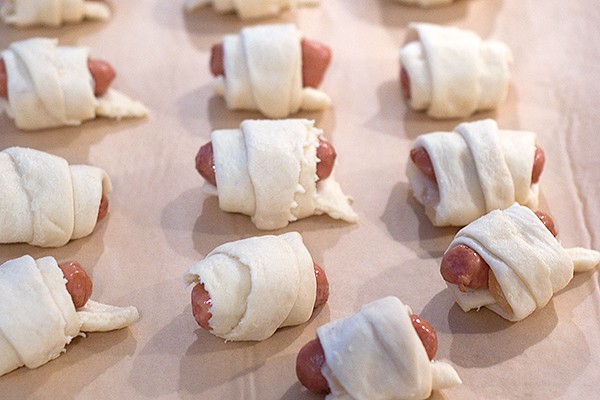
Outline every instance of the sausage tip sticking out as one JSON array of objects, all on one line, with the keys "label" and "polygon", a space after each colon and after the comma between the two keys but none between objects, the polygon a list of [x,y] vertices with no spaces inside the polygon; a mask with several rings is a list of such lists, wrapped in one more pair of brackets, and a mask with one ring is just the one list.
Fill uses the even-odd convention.
[{"label": "sausage tip sticking out", "polygon": [[[195,163],[196,169],[205,180],[214,186],[217,186],[215,173],[214,158],[214,154],[212,142],[209,142],[201,146],[195,158]],[[328,142],[324,140],[320,140],[317,149],[317,157],[319,161],[317,164],[317,176],[320,181],[327,178],[331,175],[337,155],[333,146]]]},{"label": "sausage tip sticking out", "polygon": [[6,67],[4,62],[1,57],[0,60],[0,97],[5,98],[9,97],[8,96],[7,77]]},{"label": "sausage tip sticking out", "polygon": [[424,346],[430,360],[433,360],[437,352],[438,346],[437,334],[435,330],[431,324],[427,321],[423,319],[417,314],[411,314],[411,320],[412,324]]},{"label": "sausage tip sticking out", "polygon": [[110,85],[116,76],[116,72],[112,66],[107,62],[102,60],[89,58],[88,61],[88,68],[95,82],[95,92],[94,92],[96,96],[102,96],[108,89]]},{"label": "sausage tip sticking out", "polygon": [[545,161],[545,155],[544,151],[540,148],[536,146],[535,148],[533,168],[532,171],[532,176],[531,180],[534,184],[538,182],[544,167]]},{"label": "sausage tip sticking out", "polygon": [[317,88],[321,83],[331,60],[331,49],[323,44],[318,42],[306,39],[301,40],[302,62],[302,72],[303,86],[308,87]]},{"label": "sausage tip sticking out", "polygon": [[224,51],[222,42],[212,46],[211,50],[210,65],[210,70],[213,76],[225,75],[224,66]]},{"label": "sausage tip sticking out", "polygon": [[[331,60],[331,52],[330,48],[318,42],[310,40],[304,39],[301,42],[302,66],[302,81],[303,87],[310,87],[317,88],[320,84],[329,65]],[[225,57],[223,44],[219,43],[212,46],[210,60],[210,70],[213,76],[225,76],[224,59]]]},{"label": "sausage tip sticking out", "polygon": [[99,210],[97,218],[97,223],[101,220],[107,215],[108,211],[109,202],[107,197],[103,192],[101,199],[99,207]]},{"label": "sausage tip sticking out", "polygon": [[546,227],[552,234],[552,235],[556,237],[558,233],[554,222],[551,216],[548,214],[542,211],[537,210],[539,211],[533,211],[536,215],[542,222]]},{"label": "sausage tip sticking out", "polygon": [[[330,391],[328,384],[321,371],[323,365],[326,361],[324,351],[319,339],[319,337],[310,341],[303,346],[299,352],[296,359],[296,373],[299,381],[310,391],[317,394],[328,394]],[[430,360],[434,359],[438,346],[437,334],[434,328],[425,320],[415,314],[411,314],[411,322],[425,349]]]},{"label": "sausage tip sticking out", "polygon": [[[104,94],[114,79],[116,75],[114,68],[109,63],[102,60],[89,58],[87,62],[87,65],[95,84],[94,93],[96,96],[100,96]],[[5,62],[0,57],[0,97],[8,98],[8,79]]]},{"label": "sausage tip sticking out", "polygon": [[316,297],[314,307],[315,309],[327,302],[329,295],[329,284],[327,276],[325,272],[317,263],[313,262],[313,266],[316,280]]},{"label": "sausage tip sticking out", "polygon": [[65,262],[58,264],[59,268],[61,269],[66,280],[66,287],[71,297],[76,309],[83,308],[91,296],[93,289],[93,283],[86,271],[78,262],[70,261],[72,262]]},{"label": "sausage tip sticking out", "polygon": [[403,97],[407,100],[411,100],[411,94],[410,79],[406,70],[403,66],[401,66],[400,73],[400,80]]},{"label": "sausage tip sticking out", "polygon": [[191,294],[192,310],[193,315],[197,323],[205,330],[210,331],[210,326],[208,322],[212,316],[209,310],[212,305],[212,302],[209,293],[205,289],[203,283],[198,283],[192,290]]},{"label": "sausage tip sticking out", "polygon": [[329,142],[324,140],[320,140],[317,149],[317,157],[319,161],[317,164],[317,175],[320,180],[326,179],[330,176],[334,166],[335,160],[337,156],[336,152],[333,146]]},{"label": "sausage tip sticking out", "polygon": [[214,156],[212,142],[209,142],[201,146],[195,158],[196,169],[203,178],[208,182],[214,186],[216,186],[216,180],[214,162]]},{"label": "sausage tip sticking out", "polygon": [[316,338],[305,344],[299,352],[296,359],[296,374],[301,384],[307,388],[310,392],[318,394],[327,394],[331,391],[325,377],[321,374],[321,369],[325,361],[325,355],[321,344],[318,338]]}]

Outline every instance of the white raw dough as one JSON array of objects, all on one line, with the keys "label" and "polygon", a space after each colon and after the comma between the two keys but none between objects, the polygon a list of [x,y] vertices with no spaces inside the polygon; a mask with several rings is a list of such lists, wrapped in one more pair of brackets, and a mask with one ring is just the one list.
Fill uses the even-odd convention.
[{"label": "white raw dough", "polygon": [[[65,346],[81,332],[108,331],[128,326],[137,320],[139,316],[136,307],[119,308],[89,301],[85,312],[77,311],[66,288],[63,274],[54,258],[46,257],[35,260],[30,256],[23,256],[0,265],[0,376],[20,367],[36,368],[57,357],[65,351]],[[128,314],[124,319],[122,314],[126,310]],[[115,311],[118,309],[123,310],[120,314]],[[96,321],[90,325],[87,320]]]},{"label": "white raw dough", "polygon": [[26,40],[14,42],[0,54],[6,65],[8,90],[8,101],[3,100],[7,115],[14,119],[17,127],[24,130],[36,130],[55,127],[80,125],[84,121],[100,116],[118,119],[125,117],[141,117],[148,114],[147,108],[142,104],[113,89],[97,99],[94,95],[94,82],[87,65],[90,50],[86,47],[58,46],[58,39],[34,38]]},{"label": "white raw dough", "polygon": [[65,245],[68,241],[90,235],[96,225],[102,194],[111,192],[112,186],[109,178],[102,169],[87,165],[69,165],[63,158],[29,148],[11,147],[0,152],[0,234],[0,243],[16,243],[23,242],[42,247],[57,247]]},{"label": "white raw dough", "polygon": [[322,131],[314,127],[314,121],[298,119],[286,120],[247,120],[242,122],[240,129],[214,131],[211,136],[213,148],[215,171],[220,208],[225,211],[250,215],[257,228],[265,230],[272,230],[286,227],[289,222],[313,215],[327,214],[333,218],[355,223],[358,217],[351,207],[349,198],[343,194],[339,185],[332,176],[322,181],[317,182],[316,169],[317,162],[316,151]]},{"label": "white raw dough", "polygon": [[284,118],[302,109],[309,110],[319,110],[329,107],[331,100],[325,93],[313,88],[302,88],[302,75],[301,34],[293,24],[276,24],[274,25],[262,25],[243,28],[238,35],[226,35],[223,39],[224,63],[225,76],[218,76],[215,80],[214,88],[216,93],[224,97],[228,108],[235,110],[256,110],[270,118]]},{"label": "white raw dough", "polygon": [[427,399],[432,391],[458,385],[462,383],[454,368],[445,362],[429,360],[426,350],[412,324],[410,316],[412,311],[397,298],[389,296],[365,305],[353,316],[333,321],[318,328],[317,335],[323,348],[326,361],[321,371],[328,382],[331,391],[326,400],[343,399],[365,400],[370,399]]},{"label": "white raw dough", "polygon": [[483,41],[473,32],[456,28],[425,23],[414,23],[409,26],[418,33],[420,41],[410,42],[400,50],[401,65],[406,69],[410,81],[411,95],[409,102],[411,108],[421,111],[425,110],[431,118],[451,118],[466,117],[476,112],[496,108],[506,98],[510,74],[509,65],[512,61],[512,53],[504,43],[497,41]]},{"label": "white raw dough", "polygon": [[406,172],[415,197],[425,208],[426,213],[434,226],[464,226],[490,211],[499,208],[505,208],[516,202],[531,208],[537,207],[539,199],[539,182],[532,185],[531,180],[535,150],[535,132],[499,130],[495,120],[488,119],[458,125],[453,132],[437,132],[421,135],[416,139],[413,148],[424,147],[432,162],[436,178],[435,182],[423,174],[410,159],[407,163]]},{"label": "white raw dough", "polygon": [[60,26],[66,23],[75,23],[83,21],[85,19],[105,21],[109,19],[111,14],[110,9],[107,4],[101,1],[71,0],[4,0],[0,10],[0,15],[5,23],[21,27],[25,27],[37,25],[42,25],[56,27]]},{"label": "white raw dough", "polygon": [[244,19],[253,18],[261,18],[276,15],[287,9],[302,5],[318,5],[321,0],[186,0],[185,7],[187,11],[191,11],[197,8],[212,4],[213,8],[220,13],[236,12],[240,18]]},{"label": "white raw dough", "polygon": [[209,322],[211,333],[227,340],[236,341],[259,341],[268,338],[280,327],[302,324],[311,317],[316,297],[316,281],[312,258],[305,246],[299,233],[291,232],[277,236],[270,235],[250,238],[224,244],[214,249],[202,260],[190,268],[185,275],[184,279],[187,284],[202,283],[210,296],[212,304],[210,310],[212,316]]},{"label": "white raw dough", "polygon": [[545,306],[550,300],[553,294],[565,287],[572,279],[574,271],[586,271],[600,265],[600,252],[584,248],[564,249],[530,208],[515,204],[504,210],[495,210],[466,226],[458,232],[448,249],[460,244],[468,246],[481,256],[490,267],[513,311],[506,312],[496,302],[487,289],[472,290],[468,292],[462,292],[453,284],[448,284],[458,304],[465,312],[485,306],[509,321],[518,321],[525,318],[536,310]]}]

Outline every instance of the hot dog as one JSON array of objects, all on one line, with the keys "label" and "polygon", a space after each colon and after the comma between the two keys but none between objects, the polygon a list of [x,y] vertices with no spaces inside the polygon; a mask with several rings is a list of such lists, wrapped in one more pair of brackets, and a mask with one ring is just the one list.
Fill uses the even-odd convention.
[{"label": "hot dog", "polygon": [[[203,284],[200,282],[193,287],[191,294],[192,312],[195,319],[199,326],[206,330],[210,331],[211,329],[209,321],[212,316],[210,309],[212,305],[210,295],[205,289]],[[329,283],[325,272],[318,264],[313,261],[313,265],[316,282],[316,296],[314,306],[315,309],[327,302],[329,295]]]},{"label": "hot dog", "polygon": [[[326,361],[324,351],[318,338],[316,338],[305,344],[299,352],[296,361],[296,373],[299,380],[309,391],[318,394],[326,394],[330,392],[328,384],[321,371],[323,365]],[[438,344],[436,331],[428,322],[416,314],[411,314],[411,321],[414,328],[422,342],[425,349],[430,360],[434,358],[437,351]]]},{"label": "hot dog", "polygon": [[[214,186],[217,186],[216,182],[214,162],[214,156],[212,142],[208,142],[200,148],[195,158],[196,169],[205,180]],[[319,139],[319,145],[316,150],[319,161],[317,164],[317,176],[320,181],[329,177],[332,171],[337,155],[333,146],[327,141]]]},{"label": "hot dog", "polygon": [[[116,75],[114,68],[108,63],[102,60],[89,58],[88,61],[88,68],[95,83],[94,92],[95,96],[100,96],[105,93]],[[0,57],[0,97],[8,98],[8,78],[4,61]]]},{"label": "hot dog", "polygon": [[[302,72],[303,86],[316,88],[320,85],[331,60],[331,52],[330,48],[318,42],[305,39],[301,39],[302,63]],[[225,75],[224,66],[224,60],[225,56],[222,43],[213,45],[211,50],[210,69],[213,76]]]},{"label": "hot dog", "polygon": [[[424,175],[435,181],[436,180],[433,165],[429,156],[429,155],[424,147],[418,147],[410,150],[410,157],[412,161]],[[543,150],[536,146],[534,155],[531,181],[533,185],[538,182],[544,166],[545,160],[545,155]]]},{"label": "hot dog", "polygon": [[[480,289],[494,289],[493,294],[494,292],[500,296],[502,290],[498,293],[499,287],[490,288],[489,282],[495,283],[495,277],[491,276],[489,266],[478,253],[466,245],[460,244],[446,251],[441,261],[440,272],[442,276],[447,282],[458,285],[460,291],[465,292],[469,289],[475,290]],[[557,231],[555,227],[553,219],[547,214],[541,211],[535,211],[535,213],[553,235],[557,236]]]},{"label": "hot dog", "polygon": [[93,290],[93,285],[91,279],[83,267],[77,262],[71,261],[58,264],[59,268],[61,269],[66,280],[66,287],[72,299],[76,309],[78,309],[84,306],[90,298]]}]

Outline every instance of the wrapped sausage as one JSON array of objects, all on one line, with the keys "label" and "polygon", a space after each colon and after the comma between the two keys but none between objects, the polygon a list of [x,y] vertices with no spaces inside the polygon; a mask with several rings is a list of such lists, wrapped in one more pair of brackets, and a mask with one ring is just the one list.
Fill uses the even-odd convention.
[{"label": "wrapped sausage", "polygon": [[5,23],[19,27],[24,27],[38,25],[57,27],[67,23],[75,23],[80,22],[86,19],[103,21],[109,19],[111,14],[110,9],[107,4],[101,1],[75,0],[4,0],[0,10],[0,15]]},{"label": "wrapped sausage", "polygon": [[459,125],[451,132],[436,132],[420,135],[413,144],[413,149],[424,149],[428,155],[432,165],[435,180],[428,176],[414,162],[408,161],[406,172],[415,197],[423,205],[429,218],[435,226],[463,226],[492,210],[507,207],[516,202],[536,209],[539,199],[539,183],[533,181],[534,160],[536,152],[536,136],[534,132],[520,131],[500,130],[494,120],[488,119]]},{"label": "wrapped sausage", "polygon": [[102,196],[111,192],[112,188],[111,182],[105,171],[97,167],[86,165],[69,165],[65,159],[33,149],[13,147],[0,152],[0,220],[0,243],[12,243],[25,242],[35,246],[50,247],[61,247],[71,240],[81,238],[90,235],[97,223]]},{"label": "wrapped sausage", "polygon": [[600,264],[600,252],[580,247],[565,249],[535,213],[528,208],[517,204],[513,205],[503,210],[494,210],[461,229],[450,244],[448,250],[460,245],[466,245],[474,251],[487,263],[492,284],[485,288],[474,290],[459,290],[458,286],[447,282],[458,304],[465,312],[485,306],[506,319],[512,321],[519,321],[546,305],[554,294],[564,288],[572,280],[573,272],[588,271]]},{"label": "wrapped sausage", "polygon": [[30,256],[24,256],[3,263],[0,268],[0,376],[22,366],[36,368],[61,355],[71,340],[82,332],[110,331],[127,327],[140,317],[135,307],[116,307],[88,300],[85,306],[76,310],[65,284],[65,278],[55,259],[51,257],[46,257],[35,260]]},{"label": "wrapped sausage", "polygon": [[5,50],[0,53],[6,67],[8,100],[2,100],[7,115],[14,120],[17,127],[24,130],[35,130],[63,126],[72,126],[79,125],[84,121],[100,116],[117,119],[128,117],[144,117],[149,112],[143,104],[128,97],[113,88],[100,97],[95,96],[92,76],[88,68],[89,49],[85,47],[67,46],[59,46],[57,39],[39,38],[26,40],[14,42]]},{"label": "wrapped sausage", "polygon": [[455,369],[446,362],[430,360],[426,351],[411,321],[412,311],[397,298],[389,296],[365,305],[355,314],[349,317],[333,321],[318,328],[317,336],[322,346],[325,357],[325,361],[321,369],[331,391],[326,399],[427,399],[434,390],[456,386],[462,383]]},{"label": "wrapped sausage", "polygon": [[478,111],[494,109],[506,98],[509,78],[509,64],[512,60],[512,53],[504,43],[496,41],[483,41],[473,32],[456,28],[423,23],[416,23],[409,26],[418,33],[420,40],[408,43],[400,50],[400,60],[403,71],[407,76],[405,92],[408,96],[408,101],[411,108],[418,111],[424,111],[432,118],[453,118],[466,117]]},{"label": "wrapped sausage", "polygon": [[214,84],[215,93],[224,97],[228,108],[235,110],[256,110],[270,118],[284,118],[301,110],[315,111],[324,109],[330,106],[331,100],[327,94],[315,88],[303,87],[302,70],[301,34],[293,24],[275,24],[249,27],[243,28],[238,35],[226,35],[223,40],[224,64],[224,75],[216,76]]},{"label": "wrapped sausage", "polygon": [[211,333],[228,341],[261,341],[271,336],[278,328],[302,324],[311,317],[317,295],[317,286],[312,259],[299,233],[292,232],[276,236],[270,235],[239,240],[218,246],[203,259],[188,270],[184,277],[186,284],[202,284],[204,289],[210,297],[210,318],[208,322]]},{"label": "wrapped sausage", "polygon": [[272,230],[285,227],[292,221],[314,215],[327,214],[331,217],[349,222],[356,222],[357,216],[350,206],[350,199],[344,194],[332,175],[317,182],[317,162],[316,151],[322,131],[314,127],[314,121],[298,119],[286,120],[247,120],[242,122],[240,129],[218,130],[212,132],[211,139],[214,152],[214,169],[216,177],[216,187],[206,183],[205,188],[208,192],[218,195],[220,208],[225,211],[245,214],[251,216],[256,227],[263,230]]}]

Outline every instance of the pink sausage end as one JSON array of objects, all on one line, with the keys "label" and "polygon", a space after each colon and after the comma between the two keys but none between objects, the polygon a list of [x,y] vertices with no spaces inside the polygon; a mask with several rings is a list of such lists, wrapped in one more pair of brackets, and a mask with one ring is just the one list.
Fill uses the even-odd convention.
[{"label": "pink sausage end", "polygon": [[78,262],[64,262],[58,264],[59,268],[61,269],[66,280],[66,286],[67,290],[71,296],[74,305],[76,309],[83,308],[91,296],[93,289],[93,284],[91,279],[83,267]]},{"label": "pink sausage end", "polygon": [[313,261],[313,265],[316,281],[316,297],[315,301],[314,308],[315,309],[327,302],[329,295],[329,284],[328,279],[325,272],[318,264]]},{"label": "pink sausage end", "polygon": [[403,97],[407,100],[411,100],[411,94],[410,79],[408,74],[406,70],[403,66],[401,66],[400,73],[400,80]]},{"label": "pink sausage end", "polygon": [[210,331],[210,326],[208,322],[212,316],[209,310],[211,309],[212,303],[209,293],[205,289],[203,283],[198,283],[192,290],[191,294],[192,312],[195,319],[199,326],[208,331]]},{"label": "pink sausage end", "polygon": [[112,66],[107,62],[102,60],[89,58],[88,61],[88,68],[95,82],[95,96],[101,96],[106,93],[110,85],[116,76],[116,72]]},{"label": "pink sausage end", "polygon": [[328,394],[330,391],[329,385],[321,372],[322,367],[325,362],[325,357],[323,349],[318,338],[316,338],[306,343],[298,353],[296,361],[296,374],[300,383],[313,393],[320,394]]}]

